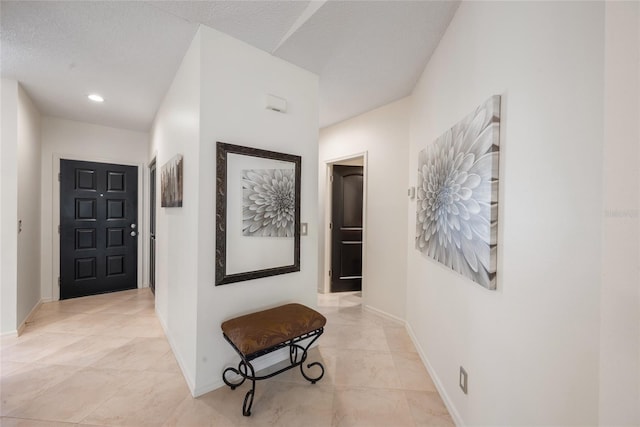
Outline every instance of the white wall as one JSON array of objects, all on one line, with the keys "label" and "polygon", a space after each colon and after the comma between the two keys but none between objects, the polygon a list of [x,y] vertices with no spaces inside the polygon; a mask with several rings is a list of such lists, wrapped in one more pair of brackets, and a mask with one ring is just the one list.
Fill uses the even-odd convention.
[{"label": "white wall", "polygon": [[640,241],[629,236],[640,236],[640,131],[638,127],[640,120],[640,2],[606,2],[604,151],[603,172],[604,197],[603,201],[604,217],[603,227],[600,350],[600,409],[599,420],[601,425],[640,425],[640,338],[640,263]]},{"label": "white wall", "polygon": [[[198,32],[184,57],[181,65],[157,113],[151,133],[150,157],[156,156],[157,175],[156,220],[156,311],[190,388],[194,391],[196,374],[197,293],[198,283],[198,242],[200,234],[198,219],[200,175],[200,63],[200,32]],[[179,208],[160,208],[160,178],[162,166],[176,154],[183,154],[183,206]]]},{"label": "white wall", "polygon": [[[59,269],[59,241],[57,230],[59,219],[59,183],[57,177],[60,159],[84,160],[135,165],[139,167],[139,190],[143,188],[146,172],[144,166],[148,161],[148,133],[115,128],[45,116],[42,120],[42,158],[41,162],[42,177],[41,228],[42,241],[41,272],[41,290],[43,300],[57,299],[59,295],[57,280]],[[146,191],[139,191],[138,223],[145,234],[140,236],[139,245],[147,238],[143,206],[146,201]],[[140,246],[138,259],[142,260],[142,251]],[[142,267],[139,277],[146,269]],[[86,107],[93,108],[93,104]],[[139,279],[139,286],[143,285]]]},{"label": "white wall", "polygon": [[41,278],[40,269],[41,238],[40,233],[41,181],[41,115],[23,88],[18,85],[18,155],[17,161],[18,181],[17,204],[18,221],[21,221],[21,231],[18,235],[17,248],[17,304],[16,308],[18,331],[29,315],[38,305],[41,299],[40,282]]},{"label": "white wall", "polygon": [[0,114],[1,120],[0,162],[1,167],[0,176],[0,295],[0,334],[15,333],[17,329],[17,231],[18,212],[17,207],[18,173],[17,169],[18,163],[18,84],[15,80],[1,79],[0,86],[1,108]]},{"label": "white wall", "polygon": [[321,282],[328,282],[328,265],[330,253],[325,253],[326,243],[329,239],[328,223],[330,219],[325,213],[327,185],[327,164],[338,159],[361,153],[367,153],[366,188],[366,214],[363,274],[363,305],[402,319],[405,315],[406,273],[406,239],[408,199],[407,195],[408,179],[406,172],[409,143],[410,98],[405,98],[354,118],[321,130],[319,146],[319,227],[319,264],[322,268],[319,275]]},{"label": "white wall", "polygon": [[[157,156],[158,176],[162,165],[177,153],[184,157],[184,199],[183,208],[157,208],[157,252],[156,309],[193,395],[200,395],[223,385],[221,374],[227,363],[237,363],[237,356],[223,339],[219,326],[224,320],[239,314],[293,301],[313,306],[316,302],[315,294],[317,273],[317,207],[317,76],[207,27],[201,27],[194,39],[157,114],[152,131],[150,155]],[[215,287],[215,219],[216,141],[249,146],[288,153],[302,155],[301,221],[310,223],[309,234],[301,239],[301,272]],[[289,111],[283,114],[264,109],[267,93],[287,99]]]},{"label": "white wall", "polygon": [[[17,333],[29,315],[40,302],[40,186],[40,114],[22,87],[14,80],[2,79],[1,87],[2,103],[2,138],[0,159],[2,163],[0,198],[2,202],[0,226],[2,232],[0,276],[1,280],[1,320],[0,333],[5,334]],[[18,233],[18,222],[22,220],[22,232]]]},{"label": "white wall", "polygon": [[[295,301],[311,306],[316,306],[318,228],[317,224],[318,82],[317,76],[214,30],[202,26],[202,64],[200,166],[198,264],[198,334],[197,377],[195,394],[199,395],[222,385],[221,374],[226,364],[237,363],[237,357],[223,338],[219,327],[222,321],[240,314]],[[309,223],[308,236],[301,236],[301,271],[272,277],[215,287],[215,153],[216,141],[224,142],[302,156],[301,199],[301,222]],[[267,110],[265,104],[267,93],[287,99],[288,110],[285,114]]]},{"label": "white wall", "polygon": [[[499,208],[498,291],[489,291],[421,255],[414,249],[415,201],[409,209],[407,320],[411,331],[457,422],[472,425],[593,425],[598,423],[599,317],[601,267],[602,203],[604,3],[562,2],[463,2],[413,92],[409,180],[415,185],[418,152],[493,94],[502,94],[502,111]],[[459,365],[464,366],[469,375],[469,395],[464,395],[458,386]]]}]

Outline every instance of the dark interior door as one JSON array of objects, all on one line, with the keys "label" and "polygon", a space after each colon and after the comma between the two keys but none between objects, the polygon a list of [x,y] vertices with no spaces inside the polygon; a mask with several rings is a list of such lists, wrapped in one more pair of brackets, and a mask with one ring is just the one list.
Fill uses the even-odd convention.
[{"label": "dark interior door", "polygon": [[123,165],[66,160],[60,160],[60,297],[62,299],[137,288],[137,200],[138,196],[137,167]]},{"label": "dark interior door", "polygon": [[149,287],[155,295],[156,249],[156,171],[156,163],[154,159],[150,166],[150,209],[150,238],[149,245],[150,249],[149,264]]},{"label": "dark interior door", "polygon": [[332,247],[331,292],[356,291],[361,290],[362,282],[362,241],[363,197],[363,168],[358,166],[345,166],[333,165],[332,199]]}]

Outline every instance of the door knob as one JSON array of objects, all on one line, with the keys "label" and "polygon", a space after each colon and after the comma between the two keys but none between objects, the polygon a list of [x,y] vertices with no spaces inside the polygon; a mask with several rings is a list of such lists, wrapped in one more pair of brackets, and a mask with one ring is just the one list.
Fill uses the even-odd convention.
[{"label": "door knob", "polygon": [[136,227],[136,224],[134,223],[133,223],[129,226],[133,229],[137,228]]},{"label": "door knob", "polygon": [[135,231],[131,231],[130,235],[133,237],[137,236],[136,235],[136,232]]}]

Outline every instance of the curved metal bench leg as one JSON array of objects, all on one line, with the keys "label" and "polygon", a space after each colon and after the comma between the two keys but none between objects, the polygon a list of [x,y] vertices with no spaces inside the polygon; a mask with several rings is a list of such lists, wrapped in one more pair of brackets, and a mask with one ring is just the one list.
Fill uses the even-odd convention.
[{"label": "curved metal bench leg", "polygon": [[[315,366],[320,366],[321,372],[317,377],[311,377],[304,372],[305,365],[304,362],[306,361],[308,354],[308,350],[311,345],[318,339],[320,335],[316,335],[305,347],[298,346],[294,344],[292,347],[296,347],[295,353],[297,358],[298,348],[302,349],[302,353],[300,361],[298,362],[300,367],[300,371],[303,377],[312,384],[314,384],[318,381],[321,380],[325,373],[324,366],[319,362],[314,362],[306,365],[307,370]],[[293,353],[293,350],[290,351]]]},{"label": "curved metal bench leg", "polygon": [[[256,380],[255,371],[251,363],[241,360],[237,368],[229,367],[223,371],[223,381],[233,390],[244,383],[247,379],[251,380],[252,385],[250,390],[246,394],[243,403],[242,412],[244,416],[251,416],[251,410],[254,399]],[[227,379],[227,376],[230,372],[243,378],[238,383],[234,383]]]}]

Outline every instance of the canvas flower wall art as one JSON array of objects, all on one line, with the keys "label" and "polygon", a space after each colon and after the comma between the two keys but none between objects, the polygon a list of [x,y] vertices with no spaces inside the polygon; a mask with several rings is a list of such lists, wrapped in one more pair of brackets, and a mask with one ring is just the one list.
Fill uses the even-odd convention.
[{"label": "canvas flower wall art", "polygon": [[183,155],[176,155],[167,162],[161,169],[161,207],[182,207],[183,199]]},{"label": "canvas flower wall art", "polygon": [[493,96],[419,153],[418,162],[416,225],[415,247],[419,251],[488,289],[494,290],[496,286],[497,254],[497,222],[500,107],[500,96]]},{"label": "canvas flower wall art", "polygon": [[295,177],[293,169],[256,169],[256,170],[242,170],[243,206],[243,236],[278,237],[293,237],[295,221]]}]

